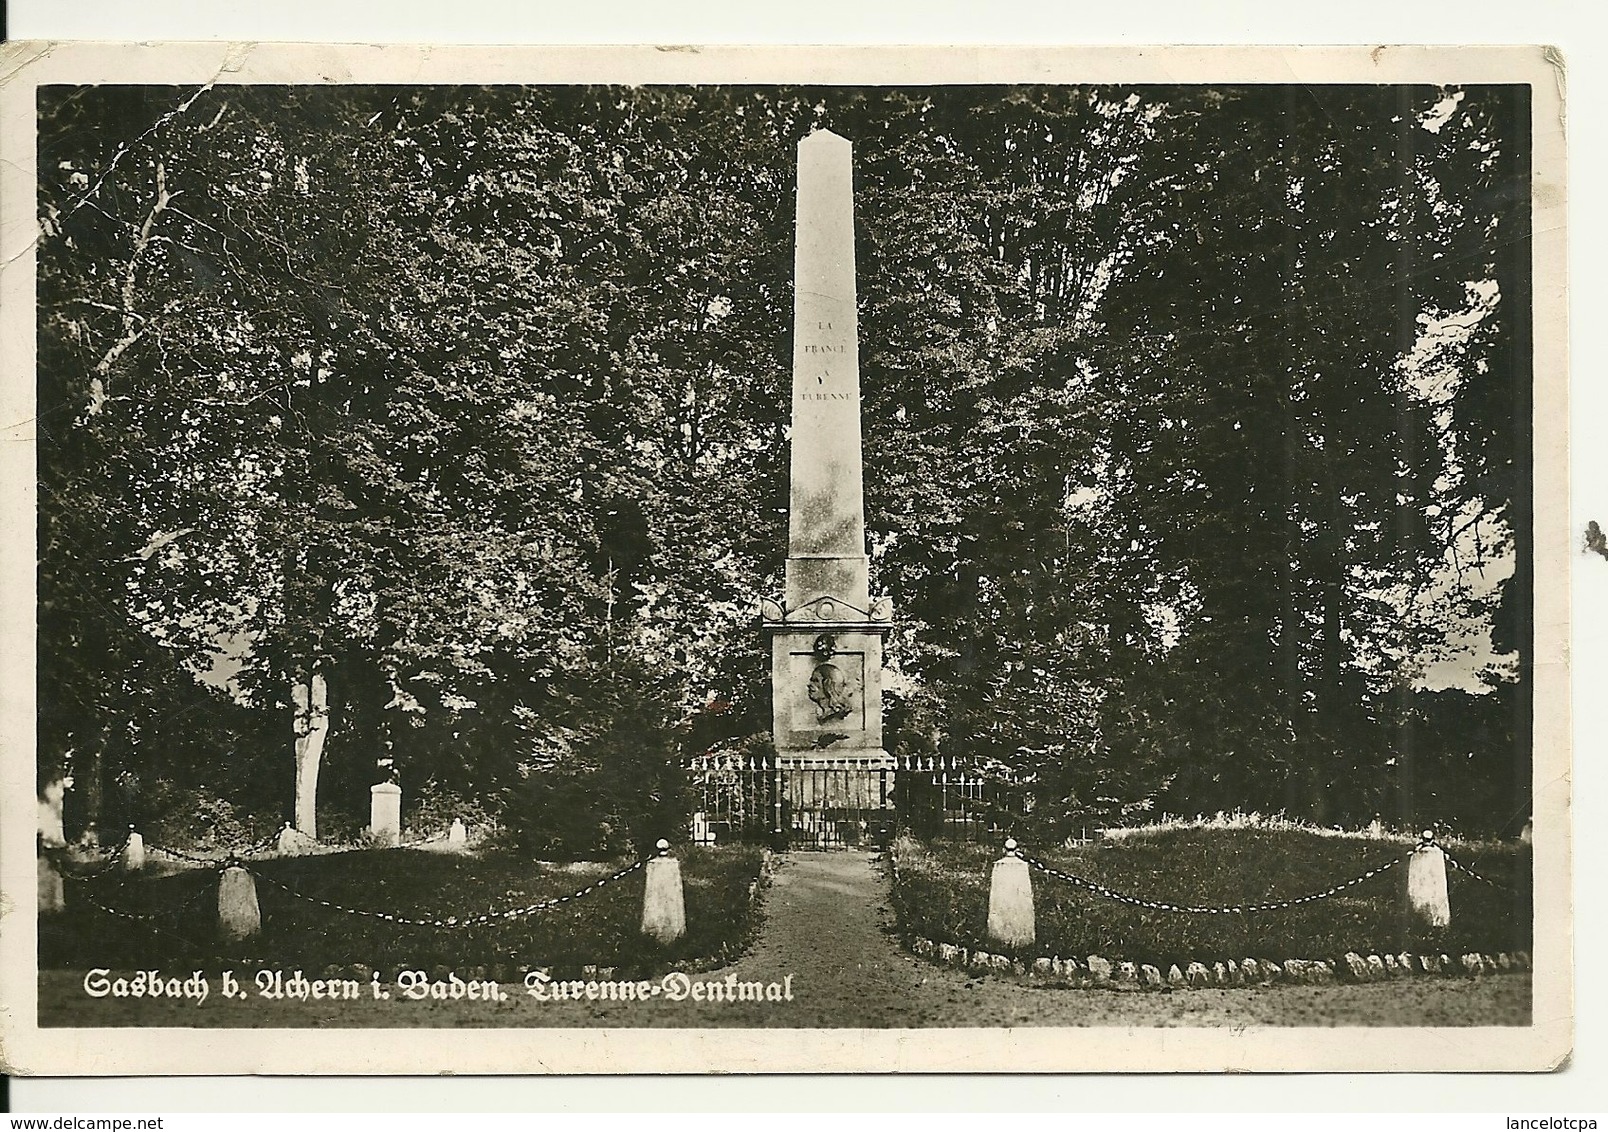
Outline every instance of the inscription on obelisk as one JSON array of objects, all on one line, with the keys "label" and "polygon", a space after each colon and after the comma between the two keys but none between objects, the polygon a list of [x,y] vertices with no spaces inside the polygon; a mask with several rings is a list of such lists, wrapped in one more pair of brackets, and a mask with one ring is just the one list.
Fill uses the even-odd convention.
[{"label": "inscription on obelisk", "polygon": [[884,636],[891,630],[891,602],[870,597],[864,519],[851,144],[828,131],[819,131],[799,142],[795,256],[795,284],[789,544],[783,600],[762,602],[762,621],[772,643],[773,737],[783,765],[804,768],[828,763],[852,769],[885,770],[892,762],[882,751],[881,673]]},{"label": "inscription on obelisk", "polygon": [[851,152],[850,142],[823,130],[800,142],[796,226],[791,478],[786,599],[788,609],[798,608],[825,595],[843,600],[865,611],[869,603],[864,519]]}]

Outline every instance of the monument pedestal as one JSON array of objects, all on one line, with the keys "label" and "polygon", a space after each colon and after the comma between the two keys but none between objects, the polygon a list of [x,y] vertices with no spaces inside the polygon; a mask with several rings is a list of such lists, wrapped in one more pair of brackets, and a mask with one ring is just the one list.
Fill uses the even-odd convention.
[{"label": "monument pedestal", "polygon": [[791,610],[774,601],[761,602],[762,629],[770,639],[774,744],[785,765],[807,766],[823,762],[841,763],[846,760],[890,770],[893,760],[882,749],[882,681],[884,640],[892,629],[891,602],[880,598],[869,610],[857,609],[840,600],[824,596]]},{"label": "monument pedestal", "polygon": [[883,749],[881,700],[884,639],[891,628],[891,604],[883,599],[865,610],[825,597],[791,611],[772,601],[762,603],[762,626],[769,638],[772,657],[773,738],[775,743],[773,836],[780,848],[836,848],[878,844],[892,828],[895,759]]}]

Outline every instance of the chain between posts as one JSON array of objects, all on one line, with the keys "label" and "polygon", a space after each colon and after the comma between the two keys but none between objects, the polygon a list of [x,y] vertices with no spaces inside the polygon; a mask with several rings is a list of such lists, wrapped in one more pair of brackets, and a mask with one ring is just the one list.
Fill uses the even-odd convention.
[{"label": "chain between posts", "polygon": [[1446,859],[1454,868],[1475,880],[1488,886],[1501,891],[1510,892],[1514,891],[1510,885],[1495,881],[1481,875],[1455,858],[1443,848],[1442,851]]},{"label": "chain between posts", "polygon": [[1433,829],[1425,829],[1421,836],[1418,849],[1437,848],[1441,850],[1444,860],[1458,870],[1473,879],[1494,889],[1510,893],[1514,891],[1510,885],[1482,876],[1473,869],[1459,861],[1437,843]]},{"label": "chain between posts", "polygon": [[[576,891],[518,908],[463,917],[455,916],[425,919],[355,908],[299,892],[278,881],[255,872],[250,875],[296,898],[341,912],[405,925],[444,928],[461,928],[510,921],[583,898],[599,888],[619,880],[646,865],[647,859],[639,860]],[[252,845],[232,850],[223,858],[209,858],[154,844],[146,846],[149,850],[221,871],[231,867],[244,867],[244,856],[264,849],[280,835],[275,833]],[[199,900],[203,891],[175,909],[154,913],[136,913],[110,907],[88,896],[83,897],[85,902],[107,914],[134,921],[148,922],[183,913]],[[106,873],[116,864],[115,857],[128,842],[127,836],[113,853],[114,860],[107,866],[88,874],[63,874],[74,881],[88,881]],[[449,835],[441,832],[396,847],[404,848],[441,840]],[[659,855],[668,854],[668,842],[660,841]]]},{"label": "chain between posts", "polygon": [[641,859],[609,876],[593,882],[575,892],[537,902],[523,907],[465,917],[445,917],[424,919],[355,908],[299,892],[271,878],[253,873],[256,878],[296,898],[347,914],[361,916],[409,926],[444,928],[464,928],[514,920],[582,898],[599,888],[619,880],[646,865],[648,859]]},{"label": "chain between posts", "polygon": [[1406,856],[1383,863],[1353,878],[1317,893],[1281,900],[1221,907],[1182,905],[1164,901],[1151,901],[1120,892],[1098,883],[1055,868],[1018,850],[1016,854],[1037,870],[1084,888],[1094,894],[1136,907],[1180,913],[1217,915],[1262,912],[1280,910],[1328,898],[1392,869],[1406,860]]},{"label": "chain between posts", "polygon": [[[153,843],[147,844],[147,849],[173,858],[212,867],[226,867],[230,864],[238,862],[249,855],[261,852],[270,847],[282,834],[282,829],[246,847],[228,850],[224,857],[204,857]],[[448,833],[440,832],[399,844],[391,848],[410,848],[443,840],[448,837]]]},{"label": "chain between posts", "polygon": [[[598,880],[574,892],[518,908],[466,917],[449,917],[430,919],[419,919],[388,913],[353,908],[299,892],[271,878],[252,872],[255,878],[278,889],[293,897],[341,912],[405,925],[444,928],[460,928],[513,920],[582,898],[599,888],[621,879],[645,865],[646,860],[639,860],[609,876]],[[209,890],[204,890],[175,909],[154,913],[136,913],[109,907],[87,896],[82,897],[86,902],[105,913],[125,919],[140,921],[153,921],[182,913],[193,905]]]},{"label": "chain between posts", "polygon": [[116,917],[128,920],[145,922],[154,921],[164,917],[184,910],[188,907],[188,903],[170,912],[148,913],[136,913],[110,907],[88,896],[82,896],[84,902],[104,913]]},{"label": "chain between posts", "polygon": [[[86,880],[105,875],[116,870],[120,864],[120,856],[133,831],[132,827],[121,841],[110,849],[98,848],[94,851],[96,856],[101,859],[95,868],[85,871],[71,871],[58,865],[58,869],[65,878],[76,880]],[[45,851],[46,855],[71,860],[69,846],[59,846]]]},{"label": "chain between posts", "polygon": [[137,913],[111,907],[102,903],[87,895],[80,896],[88,904],[109,915],[133,921],[150,922],[177,916],[187,912],[203,898],[210,894],[211,888],[204,888],[176,907],[153,913]]},{"label": "chain between posts", "polygon": [[266,850],[278,840],[279,833],[275,832],[253,844],[240,849],[230,850],[218,867],[225,868],[242,865],[245,859],[249,856]]},{"label": "chain between posts", "polygon": [[173,858],[218,869],[226,868],[238,863],[251,854],[262,852],[277,840],[280,832],[277,831],[247,846],[226,850],[224,857],[204,857],[153,843],[146,844],[147,850]]},{"label": "chain between posts", "polygon": [[147,845],[147,850],[156,853],[173,858],[212,867],[221,864],[218,859],[201,857],[182,851],[151,843]]},{"label": "chain between posts", "polygon": [[90,850],[95,856],[106,858],[113,857],[120,853],[127,843],[130,835],[134,831],[132,826],[124,835],[122,839],[111,847],[97,846]]},{"label": "chain between posts", "polygon": [[267,962],[263,959],[224,954],[220,951],[206,952],[207,945],[181,935],[159,922],[172,918],[189,911],[200,901],[214,891],[209,887],[201,890],[175,908],[157,913],[135,913],[109,907],[87,896],[81,897],[85,902],[106,914],[135,923],[148,932],[175,940],[186,947],[199,949],[218,960],[244,965]]},{"label": "chain between posts", "polygon": [[[423,919],[353,908],[298,892],[277,881],[253,872],[253,877],[281,890],[291,897],[349,914],[410,926],[445,928],[463,928],[511,921],[579,899],[644,867],[648,863],[645,857],[574,892],[517,908],[467,917],[451,917]],[[193,943],[160,926],[157,922],[181,916],[214,890],[209,887],[201,890],[177,907],[154,913],[138,913],[111,907],[85,894],[81,896],[85,903],[106,914],[139,924],[148,930],[173,937],[193,947]],[[224,861],[190,858],[222,869],[239,862],[238,855]],[[77,880],[89,880],[93,877],[73,877]],[[669,852],[667,848],[660,848],[661,855]],[[233,958],[218,953],[220,959]],[[252,962],[237,958],[236,962]]]}]

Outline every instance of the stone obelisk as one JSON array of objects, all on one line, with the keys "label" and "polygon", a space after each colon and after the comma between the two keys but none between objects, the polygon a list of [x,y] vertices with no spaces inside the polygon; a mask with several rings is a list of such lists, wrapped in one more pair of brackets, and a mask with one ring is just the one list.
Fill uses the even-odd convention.
[{"label": "stone obelisk", "polygon": [[[821,768],[874,774],[892,769],[893,761],[882,749],[882,659],[884,638],[891,630],[891,601],[870,597],[863,497],[851,144],[833,133],[818,130],[798,143],[789,543],[783,601],[762,601],[762,625],[772,644],[773,738],[782,769],[816,770]],[[856,797],[865,798],[864,784],[844,778],[841,788]],[[830,798],[817,798],[819,805],[837,804]]]}]

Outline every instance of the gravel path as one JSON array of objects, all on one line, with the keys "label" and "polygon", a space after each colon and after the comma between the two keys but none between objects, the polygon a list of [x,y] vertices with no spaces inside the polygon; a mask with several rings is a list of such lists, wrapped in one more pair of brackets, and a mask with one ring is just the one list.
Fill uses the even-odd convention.
[{"label": "gravel path", "polygon": [[389,1001],[298,1002],[212,997],[199,1007],[179,1002],[85,997],[73,972],[46,972],[41,979],[41,1025],[554,1027],[741,1027],[822,1028],[1072,1026],[1393,1026],[1528,1025],[1531,982],[1526,974],[1478,979],[1415,979],[1360,986],[1288,987],[1136,993],[1041,987],[1007,978],[973,976],[904,953],[891,935],[886,880],[879,866],[863,853],[797,853],[781,861],[765,903],[766,921],[751,952],[728,968],[688,976],[698,984],[777,986],[773,994],[791,993],[791,1001],[671,1001],[664,993],[644,1001],[535,1000],[522,986],[504,986],[496,1002],[407,1001],[395,992]]}]

